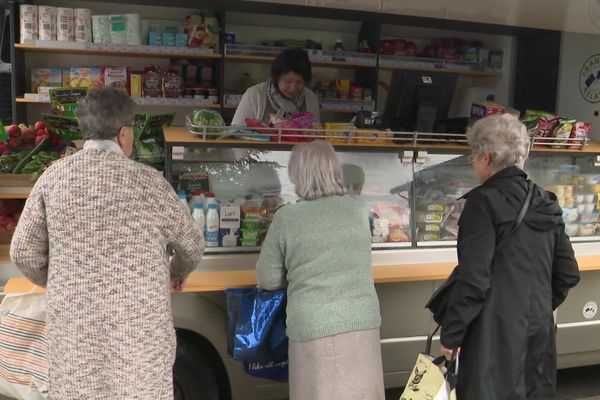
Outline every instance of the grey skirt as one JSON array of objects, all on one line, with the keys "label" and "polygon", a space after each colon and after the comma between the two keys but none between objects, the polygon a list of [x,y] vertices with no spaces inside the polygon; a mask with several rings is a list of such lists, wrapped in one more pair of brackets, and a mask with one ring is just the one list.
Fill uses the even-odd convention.
[{"label": "grey skirt", "polygon": [[372,329],[339,334],[305,342],[289,341],[289,380],[290,400],[385,400],[379,329]]}]

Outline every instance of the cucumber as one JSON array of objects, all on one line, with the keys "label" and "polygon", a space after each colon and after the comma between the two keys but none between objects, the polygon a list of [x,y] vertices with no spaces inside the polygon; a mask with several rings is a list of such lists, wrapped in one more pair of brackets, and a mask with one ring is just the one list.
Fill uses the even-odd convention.
[{"label": "cucumber", "polygon": [[50,137],[48,134],[43,140],[39,142],[37,146],[18,163],[15,167],[12,172],[14,174],[18,174],[29,161],[31,161],[32,157],[47,147],[50,142]]}]

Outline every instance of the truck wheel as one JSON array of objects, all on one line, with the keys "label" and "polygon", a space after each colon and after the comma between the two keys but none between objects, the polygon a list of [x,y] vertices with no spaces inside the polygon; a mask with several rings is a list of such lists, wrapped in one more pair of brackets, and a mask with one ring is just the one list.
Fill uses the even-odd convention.
[{"label": "truck wheel", "polygon": [[221,400],[217,375],[207,356],[198,345],[182,334],[178,330],[177,335],[177,343],[176,358],[173,370],[174,400]]}]

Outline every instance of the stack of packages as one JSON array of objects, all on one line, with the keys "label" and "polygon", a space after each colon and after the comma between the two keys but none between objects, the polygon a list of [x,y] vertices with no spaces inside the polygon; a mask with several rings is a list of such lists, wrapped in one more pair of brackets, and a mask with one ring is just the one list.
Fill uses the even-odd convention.
[{"label": "stack of packages", "polygon": [[560,117],[548,112],[532,110],[526,110],[525,114],[521,120],[525,125],[532,136],[537,137],[548,138],[565,139],[561,140],[553,141],[555,147],[561,148],[565,146],[557,146],[557,144],[563,143],[567,143],[569,139],[575,139],[570,142],[575,146],[581,146],[588,139],[592,127],[591,123],[578,121],[573,118]]}]

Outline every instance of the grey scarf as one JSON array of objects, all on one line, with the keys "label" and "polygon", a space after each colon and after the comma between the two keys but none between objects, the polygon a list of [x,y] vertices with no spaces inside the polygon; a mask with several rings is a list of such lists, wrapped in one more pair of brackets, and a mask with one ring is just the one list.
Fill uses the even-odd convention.
[{"label": "grey scarf", "polygon": [[270,78],[267,82],[267,98],[272,109],[276,110],[278,116],[288,118],[293,115],[301,113],[305,108],[305,97],[304,90],[294,99],[287,99],[278,89]]}]

